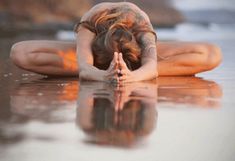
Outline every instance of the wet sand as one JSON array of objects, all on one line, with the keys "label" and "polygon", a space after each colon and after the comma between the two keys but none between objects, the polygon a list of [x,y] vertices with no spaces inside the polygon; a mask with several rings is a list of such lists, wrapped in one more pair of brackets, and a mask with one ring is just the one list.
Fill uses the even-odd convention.
[{"label": "wet sand", "polygon": [[[108,161],[112,160],[139,161],[145,160],[152,161],[161,160],[165,161],[172,160],[186,161],[190,160],[201,161],[208,160],[219,161],[223,160],[234,161],[235,145],[235,120],[234,97],[235,87],[234,83],[235,79],[234,64],[235,37],[231,36],[227,38],[223,36],[223,30],[215,37],[210,37],[204,33],[214,35],[212,30],[196,30],[193,34],[191,30],[186,30],[182,38],[187,38],[196,41],[207,41],[218,44],[222,49],[224,57],[223,63],[213,71],[200,74],[195,77],[163,77],[153,81],[134,83],[119,87],[108,84],[95,82],[79,82],[77,78],[49,78],[19,69],[8,59],[9,47],[14,40],[1,44],[0,75],[1,106],[0,111],[0,160],[10,161],[73,160],[89,161],[98,160]],[[159,30],[160,34],[164,39],[164,34]]]},{"label": "wet sand", "polygon": [[[155,81],[150,81],[130,84],[120,87],[104,83],[92,82],[79,82],[77,78],[50,78],[18,69],[8,60],[1,60],[1,95],[0,123],[1,127],[0,134],[0,160],[64,160],[68,158],[72,160],[110,160],[143,160],[149,158],[148,160],[169,160],[173,159],[180,160],[187,160],[197,157],[201,160],[207,159],[212,160],[229,159],[233,158],[234,144],[234,100],[231,94],[234,90],[234,76],[229,68],[229,61],[213,72],[201,74],[204,78],[196,77],[167,77],[159,78]],[[225,58],[231,56],[228,52]]]}]

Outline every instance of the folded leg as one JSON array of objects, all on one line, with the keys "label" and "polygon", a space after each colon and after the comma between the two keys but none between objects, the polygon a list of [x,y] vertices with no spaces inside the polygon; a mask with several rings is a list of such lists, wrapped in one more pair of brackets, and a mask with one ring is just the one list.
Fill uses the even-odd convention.
[{"label": "folded leg", "polygon": [[198,73],[210,70],[214,68],[220,64],[222,58],[220,49],[216,46],[211,44],[206,43],[186,42],[158,42],[157,46],[158,56],[159,54],[158,61],[158,70],[159,76],[171,76],[190,75],[194,75]]},{"label": "folded leg", "polygon": [[54,41],[42,40],[34,40],[32,41],[24,41],[14,44],[12,47],[10,56],[13,61],[18,67],[34,72],[42,74],[50,75],[69,76],[77,76],[78,74],[78,67],[76,57],[76,46],[75,42]]}]

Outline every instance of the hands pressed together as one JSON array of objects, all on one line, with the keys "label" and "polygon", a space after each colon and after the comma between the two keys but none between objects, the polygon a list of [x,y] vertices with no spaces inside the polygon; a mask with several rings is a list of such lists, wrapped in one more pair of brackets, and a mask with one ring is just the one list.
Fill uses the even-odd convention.
[{"label": "hands pressed together", "polygon": [[134,81],[134,77],[132,73],[133,72],[129,70],[124,60],[123,61],[123,57],[122,53],[114,52],[114,56],[112,61],[111,62],[109,67],[106,71],[105,80],[112,83],[120,84],[128,82],[130,82]]}]

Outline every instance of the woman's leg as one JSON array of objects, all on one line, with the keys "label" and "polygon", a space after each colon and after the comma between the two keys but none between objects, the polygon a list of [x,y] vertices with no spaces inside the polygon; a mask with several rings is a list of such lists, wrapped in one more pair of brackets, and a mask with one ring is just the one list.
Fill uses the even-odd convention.
[{"label": "woman's leg", "polygon": [[194,75],[198,73],[210,70],[214,68],[220,64],[222,57],[220,49],[216,46],[211,44],[205,43],[182,42],[158,42],[157,45],[157,49],[159,57],[158,58],[158,70],[159,76],[169,76],[190,75]]},{"label": "woman's leg", "polygon": [[72,42],[56,41],[38,40],[35,40],[31,41],[24,41],[17,43],[13,45],[11,51],[10,56],[13,61],[18,67],[34,72],[42,74],[50,75],[69,76],[77,76],[78,74],[78,68],[76,58],[76,44]]}]

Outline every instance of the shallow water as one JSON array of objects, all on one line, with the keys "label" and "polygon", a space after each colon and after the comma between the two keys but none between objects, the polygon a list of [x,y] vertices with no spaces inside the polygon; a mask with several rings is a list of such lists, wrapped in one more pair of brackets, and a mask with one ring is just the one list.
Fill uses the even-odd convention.
[{"label": "shallow water", "polygon": [[[2,94],[0,120],[1,125],[0,136],[1,149],[0,160],[64,160],[68,158],[71,160],[103,160],[119,160],[124,158],[126,160],[142,160],[145,158],[152,160],[160,159],[167,160],[174,158],[185,160],[200,156],[199,160],[207,158],[211,159],[222,158],[229,159],[233,157],[233,151],[234,143],[233,136],[234,132],[233,101],[223,97],[224,90],[229,89],[216,81],[203,79],[198,77],[167,77],[159,78],[155,81],[142,82],[118,86],[110,84],[94,82],[80,82],[75,78],[46,78],[32,73],[19,70],[13,66],[8,62],[7,69],[11,71],[6,73],[1,76],[1,90]],[[211,153],[216,153],[212,157]],[[167,155],[169,152],[172,156]]]},{"label": "shallow water", "polygon": [[[235,88],[234,83],[235,79],[234,64],[235,36],[226,37],[222,34],[229,32],[221,30],[220,35],[208,37],[214,33],[209,29],[192,28],[183,33],[176,30],[160,32],[164,38],[169,39],[169,33],[183,34],[184,39],[197,41],[206,40],[219,45],[222,49],[224,57],[223,63],[215,70],[197,75],[197,77],[163,77],[153,81],[135,83],[122,86],[116,86],[109,84],[93,82],[79,82],[77,78],[49,78],[19,69],[8,59],[9,48],[11,41],[5,44],[1,44],[0,77],[1,101],[0,116],[0,160],[8,161],[61,160],[80,160],[84,161],[99,160],[136,161],[147,160],[151,161],[162,160],[177,160],[186,161],[190,160],[201,161],[208,160],[219,161],[223,160],[233,161],[235,152],[235,111],[234,107],[235,103],[234,96]],[[174,34],[170,38],[176,38]]]}]

